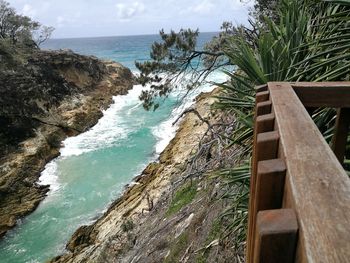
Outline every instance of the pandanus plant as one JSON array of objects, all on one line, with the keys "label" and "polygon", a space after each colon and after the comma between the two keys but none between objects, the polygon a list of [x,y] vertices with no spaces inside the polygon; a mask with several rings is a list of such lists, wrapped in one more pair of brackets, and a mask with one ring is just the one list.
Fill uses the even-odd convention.
[{"label": "pandanus plant", "polygon": [[[238,247],[244,245],[247,221],[250,169],[249,162],[252,150],[253,117],[255,86],[263,84],[269,81],[345,81],[350,79],[350,0],[337,1],[282,0],[277,9],[279,20],[274,21],[266,16],[264,27],[259,29],[259,33],[254,42],[249,44],[243,36],[233,36],[225,47],[225,53],[235,67],[235,72],[224,71],[229,76],[229,81],[223,84],[217,84],[223,89],[223,95],[219,96],[219,101],[216,106],[232,112],[237,118],[237,127],[232,135],[231,144],[238,145],[242,148],[241,156],[242,166],[231,169],[220,170],[219,173],[227,178],[228,184],[234,185],[235,191],[227,194],[233,200],[232,205],[223,216],[229,215],[233,219],[228,227],[228,231],[237,233],[235,242]],[[328,142],[332,138],[333,126],[335,119],[335,110],[326,108],[315,110],[312,117]],[[346,158],[350,159],[350,137],[348,137]],[[345,159],[345,167],[349,169],[349,160]]]}]

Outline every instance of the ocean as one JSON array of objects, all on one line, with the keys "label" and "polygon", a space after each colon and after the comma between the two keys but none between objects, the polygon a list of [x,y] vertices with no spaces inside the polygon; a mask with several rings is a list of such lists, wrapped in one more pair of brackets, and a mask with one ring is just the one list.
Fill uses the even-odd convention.
[{"label": "ocean", "polygon": [[[126,95],[114,97],[114,103],[106,110],[97,124],[88,131],[77,136],[68,138],[63,143],[64,147],[60,151],[61,155],[47,164],[40,178],[40,184],[50,184],[50,193],[33,213],[19,221],[17,227],[9,232],[0,243],[0,262],[5,263],[43,262],[64,252],[66,243],[77,228],[82,225],[91,223],[106,210],[111,202],[120,196],[124,187],[128,183],[146,167],[149,162],[155,161],[175,134],[177,128],[171,124],[181,113],[184,109],[192,104],[194,97],[202,91],[210,91],[213,87],[206,83],[179,103],[180,99],[185,91],[181,90],[174,91],[161,105],[156,111],[145,111],[138,97],[144,87],[137,85]],[[160,39],[158,35],[145,35],[143,36],[131,36],[67,39],[52,39],[43,44],[42,49],[70,49],[78,53],[86,55],[93,55],[99,58],[117,61],[126,66],[136,73],[135,60],[142,61],[149,59],[150,44]],[[203,33],[199,35],[198,48],[200,48],[216,34],[214,33]],[[209,77],[211,81],[221,82],[225,80],[225,75],[220,72],[215,72]]]}]

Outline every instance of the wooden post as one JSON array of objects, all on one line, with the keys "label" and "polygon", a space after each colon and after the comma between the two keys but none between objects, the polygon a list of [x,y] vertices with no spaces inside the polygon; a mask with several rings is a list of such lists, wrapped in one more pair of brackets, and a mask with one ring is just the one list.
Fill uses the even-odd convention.
[{"label": "wooden post", "polygon": [[269,91],[267,90],[265,91],[263,91],[256,93],[256,103],[267,101],[269,100]]},{"label": "wooden post", "polygon": [[271,101],[263,101],[265,102],[260,102],[256,104],[256,116],[258,116],[271,113],[271,109],[272,105]]},{"label": "wooden post", "polygon": [[293,209],[279,209],[275,210],[267,210],[259,212],[257,216],[256,238],[255,243],[255,250],[254,263],[293,263],[294,261],[296,248],[298,227],[296,215]]},{"label": "wooden post", "polygon": [[256,119],[256,125],[255,130],[256,128],[256,133],[258,134],[266,132],[274,131],[275,117],[273,113],[269,113],[271,114],[267,114],[259,116]]},{"label": "wooden post", "polygon": [[[275,82],[268,85],[274,113],[280,137],[280,144],[284,150],[280,152],[285,158],[287,169],[287,174],[285,182],[284,205],[293,209],[297,215],[299,228],[299,238],[296,255],[296,262],[322,262],[326,263],[339,262],[349,262],[350,254],[350,182],[349,178],[315,124],[305,109],[303,102],[308,107],[321,107],[350,108],[350,83],[338,89],[328,84],[323,89],[316,88],[320,83],[311,83],[315,88],[311,94],[309,88],[300,88],[298,97],[295,90],[289,83]],[[284,259],[276,262],[286,262]]]},{"label": "wooden post", "polygon": [[267,91],[268,89],[268,88],[267,84],[262,84],[264,85],[257,86],[255,87],[256,93],[264,91]]},{"label": "wooden post", "polygon": [[[265,132],[264,127],[269,125],[263,121],[257,122],[259,115],[263,115],[262,113],[270,114],[271,110],[271,104],[269,101],[268,106],[264,106],[263,101],[268,101],[269,97],[265,95],[268,90],[267,85],[262,85],[255,88],[257,93],[256,94],[254,123],[253,146],[252,165],[251,169],[250,190],[251,196],[254,191],[256,173],[253,171],[256,171],[257,162],[255,156],[256,148],[256,144],[257,134],[261,132]],[[251,251],[252,246],[250,236],[253,234],[249,232],[253,230],[251,226],[253,223],[249,216],[248,221],[249,228],[248,226],[247,241],[247,259],[249,262],[249,251]],[[252,201],[252,197],[249,200],[249,210],[253,207]],[[260,126],[262,131],[257,132]]]},{"label": "wooden post", "polygon": [[257,160],[257,162],[265,160],[273,159],[277,157],[279,140],[279,135],[278,131],[273,131],[261,133],[257,135],[256,162]]},{"label": "wooden post", "polygon": [[286,167],[285,162],[281,159],[272,159],[270,160],[260,161],[258,164],[257,176],[257,180],[256,185],[257,185],[256,194],[256,213],[261,210],[276,209],[281,208],[282,204],[286,171]]},{"label": "wooden post", "polygon": [[350,108],[339,108],[337,112],[337,117],[335,127],[335,131],[332,140],[331,146],[334,153],[341,164],[343,164],[346,147],[347,139],[349,130],[350,122]]},{"label": "wooden post", "polygon": [[255,233],[256,211],[256,191],[257,187],[256,183],[257,165],[258,161],[273,159],[277,157],[279,140],[279,135],[277,131],[271,131],[257,134],[256,137],[255,149],[253,157],[253,165],[250,186],[249,216],[248,234],[247,261],[252,262],[254,255],[254,237]]}]

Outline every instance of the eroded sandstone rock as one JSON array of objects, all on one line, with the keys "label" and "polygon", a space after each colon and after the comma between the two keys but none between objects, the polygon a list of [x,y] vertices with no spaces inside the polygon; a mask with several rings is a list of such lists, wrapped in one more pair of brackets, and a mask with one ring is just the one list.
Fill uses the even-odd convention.
[{"label": "eroded sandstone rock", "polygon": [[17,224],[16,220],[33,211],[45,196],[49,189],[36,183],[47,162],[59,155],[59,150],[62,141],[68,136],[75,135],[86,130],[97,123],[98,119],[102,116],[102,110],[107,108],[112,102],[112,96],[127,93],[134,83],[134,78],[130,70],[117,63],[109,61],[103,62],[94,57],[89,57],[76,54],[70,51],[38,51],[33,53],[26,63],[15,70],[1,71],[0,76],[0,213],[0,237]]}]

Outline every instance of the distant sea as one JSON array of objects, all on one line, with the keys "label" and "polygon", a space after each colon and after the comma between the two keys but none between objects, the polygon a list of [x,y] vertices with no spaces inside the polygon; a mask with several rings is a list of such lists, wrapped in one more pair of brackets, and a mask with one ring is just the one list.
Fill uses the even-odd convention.
[{"label": "distant sea", "polygon": [[[136,70],[134,61],[136,60],[140,62],[150,59],[150,52],[151,46],[154,41],[159,41],[161,40],[159,35],[139,35],[135,36],[121,36],[107,37],[85,38],[50,39],[42,44],[41,48],[54,50],[61,49],[69,49],[80,54],[87,55],[93,55],[102,59],[110,59],[116,61],[133,70]],[[211,33],[201,33],[197,42],[198,49],[203,48],[204,44],[209,41],[214,36],[219,33],[209,32]]]},{"label": "distant sea", "polygon": [[[103,116],[96,125],[88,131],[77,136],[66,139],[60,156],[47,164],[40,179],[42,184],[50,184],[50,192],[46,198],[33,213],[21,220],[16,228],[8,233],[0,243],[0,262],[5,263],[43,262],[57,255],[64,253],[66,243],[77,228],[84,224],[90,224],[107,209],[108,205],[120,195],[125,185],[131,182],[133,177],[141,173],[148,163],[156,160],[160,153],[174,136],[176,129],[172,123],[184,109],[193,103],[193,99],[199,92],[212,90],[211,86],[205,85],[192,93],[179,105],[179,98],[186,92],[182,90],[174,91],[162,104],[160,108],[154,112],[146,112],[138,98],[142,89],[149,88],[136,85],[127,95],[114,97],[114,103],[105,111]],[[70,49],[78,53],[86,55],[93,55],[102,59],[114,60],[121,63],[135,72],[134,60],[143,61],[148,60],[151,44],[160,39],[158,35],[145,35],[143,36],[130,36],[68,39],[52,39],[43,44],[42,49]],[[214,33],[201,33],[198,40],[199,49],[216,34]],[[210,75],[210,80],[219,82],[225,79],[224,75],[218,71]]]}]

